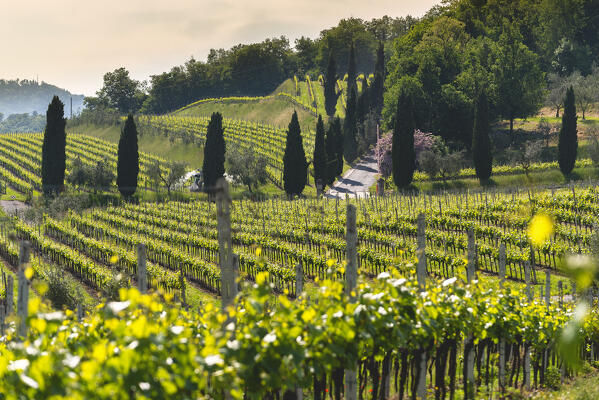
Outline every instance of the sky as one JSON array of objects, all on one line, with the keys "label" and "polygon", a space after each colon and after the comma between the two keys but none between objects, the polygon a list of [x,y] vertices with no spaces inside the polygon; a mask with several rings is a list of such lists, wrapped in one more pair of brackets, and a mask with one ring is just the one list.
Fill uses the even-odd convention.
[{"label": "sky", "polygon": [[1,11],[2,19],[0,26],[0,79],[38,79],[58,86],[78,94],[93,95],[102,85],[102,74],[120,67],[126,67],[136,80],[149,80],[150,75],[167,71],[173,66],[182,64],[192,56],[199,60],[205,60],[210,48],[228,48],[235,44],[259,42],[268,37],[288,36],[292,45],[296,37],[305,36],[316,38],[321,30],[334,26],[342,18],[357,17],[367,20],[385,15],[395,17],[409,15],[420,16],[440,0],[169,0],[165,1],[151,0],[26,0],[12,1],[4,0]]}]

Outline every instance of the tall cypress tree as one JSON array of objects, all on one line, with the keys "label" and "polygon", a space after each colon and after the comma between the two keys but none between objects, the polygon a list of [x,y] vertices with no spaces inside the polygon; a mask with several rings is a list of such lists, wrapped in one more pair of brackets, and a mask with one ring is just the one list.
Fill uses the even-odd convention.
[{"label": "tall cypress tree", "polygon": [[337,93],[336,88],[337,78],[336,63],[331,52],[329,56],[328,64],[324,80],[325,111],[328,116],[334,116],[338,99],[340,93]]},{"label": "tall cypress tree", "polygon": [[336,163],[335,176],[340,176],[343,171],[343,166],[344,140],[341,124],[339,117],[335,117],[332,124],[332,128],[334,132],[336,149]]},{"label": "tall cypress tree", "polygon": [[377,52],[377,56],[375,65],[374,78],[370,97],[371,99],[372,109],[377,113],[375,114],[380,115],[383,105],[384,83],[385,74],[385,70],[384,47],[382,42],[380,42]]},{"label": "tall cypress tree", "polygon": [[335,180],[337,173],[337,169],[336,132],[334,128],[333,121],[330,121],[327,128],[326,136],[325,140],[326,158],[326,164],[325,173],[326,179],[325,181],[326,185],[331,185]]},{"label": "tall cypress tree", "polygon": [[356,80],[357,74],[356,70],[355,47],[353,42],[350,47],[348,63],[347,74],[347,89],[348,99],[351,94],[352,88],[357,94],[357,87]]},{"label": "tall cypress tree", "polygon": [[325,130],[323,121],[321,116],[319,115],[318,121],[316,127],[316,133],[314,150],[313,157],[314,177],[315,183],[320,179],[323,185],[327,185],[327,158],[325,140]]},{"label": "tall cypress tree", "polygon": [[392,140],[392,166],[393,180],[397,187],[406,187],[412,182],[415,166],[414,133],[415,129],[413,103],[409,95],[401,93],[398,102],[398,106],[395,119],[395,127]]},{"label": "tall cypress tree", "polygon": [[356,120],[359,125],[364,122],[371,108],[370,98],[371,90],[368,85],[368,81],[366,77],[362,81],[362,91],[358,97],[356,108]]},{"label": "tall cypress tree", "polygon": [[283,182],[285,192],[290,196],[301,194],[307,182],[307,163],[301,134],[301,130],[298,119],[297,113],[295,110],[288,128],[285,151],[283,159]]},{"label": "tall cypress tree", "polygon": [[222,115],[218,112],[214,112],[211,117],[210,121],[207,128],[207,134],[204,149],[204,158],[202,172],[205,187],[209,191],[214,188],[218,179],[224,176],[225,170],[225,158],[226,146],[224,138],[224,130],[222,124]]},{"label": "tall cypress tree", "polygon": [[347,99],[346,116],[344,120],[343,131],[344,138],[343,141],[343,152],[345,160],[349,163],[353,162],[357,156],[357,142],[356,133],[357,129],[356,110],[356,91],[352,88]]},{"label": "tall cypress tree", "polygon": [[66,143],[66,120],[64,117],[64,105],[57,96],[54,96],[48,107],[46,115],[47,121],[44,133],[44,138],[42,148],[42,189],[45,195],[61,192],[64,187],[64,180],[66,164],[66,155],[65,151]]},{"label": "tall cypress tree", "polygon": [[574,91],[572,85],[567,90],[564,105],[564,110],[562,114],[562,124],[559,136],[558,148],[559,158],[559,166],[561,171],[564,176],[568,176],[572,171],[575,165],[578,145],[577,136],[577,121]]},{"label": "tall cypress tree", "polygon": [[478,97],[475,108],[475,116],[473,129],[472,146],[473,160],[477,176],[481,182],[489,180],[492,173],[492,159],[491,144],[489,136],[490,127],[489,118],[488,101],[486,95],[483,90]]},{"label": "tall cypress tree", "polygon": [[129,114],[122,130],[118,146],[117,173],[117,186],[122,196],[129,197],[135,193],[138,184],[139,164],[138,141],[136,125],[133,116]]}]

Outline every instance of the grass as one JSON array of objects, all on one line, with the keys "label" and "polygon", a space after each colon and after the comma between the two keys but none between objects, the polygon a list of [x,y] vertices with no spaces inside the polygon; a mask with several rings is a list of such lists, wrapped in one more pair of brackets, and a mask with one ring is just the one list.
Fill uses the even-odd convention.
[{"label": "grass", "polygon": [[[182,161],[186,162],[190,169],[194,169],[201,168],[203,160],[203,150],[193,144],[185,144],[178,141],[174,143],[164,136],[160,136],[144,135],[142,130],[139,137],[139,150],[148,153],[158,155],[167,160]],[[88,125],[82,125],[71,130],[72,132],[97,137],[111,142],[118,143],[120,136],[120,127],[115,126],[107,127],[103,127]]]},{"label": "grass", "polygon": [[562,388],[557,391],[544,391],[533,394],[532,399],[537,400],[592,400],[599,399],[599,374],[596,369],[587,368],[591,370],[584,374],[578,376],[571,381],[565,384]]},{"label": "grass", "polygon": [[315,130],[317,118],[309,112],[300,107],[284,97],[275,97],[266,99],[242,101],[234,100],[207,102],[202,103],[179,112],[174,115],[181,116],[209,117],[214,112],[220,112],[225,118],[254,121],[260,123],[273,125],[281,128],[286,129],[290,121],[294,110],[298,112],[298,117],[302,131],[311,130]]}]

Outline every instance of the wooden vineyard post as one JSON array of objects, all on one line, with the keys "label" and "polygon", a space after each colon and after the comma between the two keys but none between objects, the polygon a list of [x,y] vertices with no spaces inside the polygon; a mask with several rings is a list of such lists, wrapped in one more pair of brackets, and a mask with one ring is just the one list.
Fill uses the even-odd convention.
[{"label": "wooden vineyard post", "polygon": [[28,299],[29,301],[29,282],[25,274],[25,270],[29,262],[30,248],[30,244],[26,241],[22,241],[20,244],[19,265],[18,272],[18,290],[17,311],[18,321],[17,332],[20,337],[24,337],[27,333]]},{"label": "wooden vineyard post", "polygon": [[184,309],[187,309],[186,296],[186,290],[185,277],[182,264],[181,266],[180,264],[179,283],[180,281],[181,291],[181,304]]},{"label": "wooden vineyard post", "polygon": [[467,233],[468,239],[468,243],[467,276],[467,280],[470,284],[470,282],[475,279],[476,255],[477,252],[475,242],[474,231],[470,228]]},{"label": "wooden vineyard post", "polygon": [[138,290],[143,294],[147,294],[147,280],[146,257],[146,248],[145,244],[140,243],[137,247],[137,282]]},{"label": "wooden vineyard post", "polygon": [[[301,262],[297,263],[295,268],[296,278],[295,296],[297,300],[301,296],[303,292],[304,280],[304,274],[303,267]],[[300,386],[296,386],[295,391],[296,395],[295,400],[303,400],[303,390]]]},{"label": "wooden vineyard post", "polygon": [[[346,214],[346,253],[345,288],[344,287],[345,295],[350,298],[350,302],[355,302],[355,290],[357,283],[357,245],[356,208],[354,205],[348,204]],[[345,400],[357,400],[358,389],[357,384],[357,365],[353,365],[344,371],[345,377]]]},{"label": "wooden vineyard post", "polygon": [[[418,259],[417,270],[417,279],[420,291],[426,290],[426,226],[425,215],[421,213],[417,218],[417,255]],[[418,370],[416,376],[417,376],[416,387],[416,398],[420,400],[426,400],[426,370],[427,358],[426,349],[422,348],[417,353],[416,367]]]},{"label": "wooden vineyard post", "polygon": [[558,284],[559,307],[562,308],[563,306],[563,281],[558,281],[557,286]]},{"label": "wooden vineyard post", "polygon": [[[500,392],[503,393],[505,392],[505,384],[506,346],[505,340],[502,336],[499,340],[499,370],[498,375]],[[505,243],[501,243],[499,250],[499,269],[500,287],[503,288],[504,283],[505,279],[506,269],[506,248]]]},{"label": "wooden vineyard post", "polygon": [[77,308],[76,313],[77,317],[77,321],[80,322],[82,321],[84,314],[84,309],[82,305],[81,304],[77,304]]},{"label": "wooden vineyard post", "polygon": [[[474,340],[473,335],[469,332],[464,348],[465,352],[464,357],[465,368],[464,399],[467,400],[473,400],[475,395],[474,364],[475,360],[474,347]],[[470,284],[474,278],[474,274],[476,259],[476,250],[474,233],[472,229],[469,229],[467,233],[468,239],[468,254],[467,277],[468,283]]]},{"label": "wooden vineyard post", "polygon": [[545,283],[545,301],[547,308],[549,308],[550,302],[551,281],[551,274],[550,270],[546,270],[545,275],[546,282]]},{"label": "wooden vineyard post", "polygon": [[13,277],[9,275],[6,279],[5,293],[6,299],[6,303],[5,316],[7,316],[11,315],[14,311],[14,281]]},{"label": "wooden vineyard post", "polygon": [[[530,390],[530,372],[531,362],[530,349],[529,344],[525,342],[524,345],[523,375],[523,386],[526,391]],[[531,257],[528,262],[525,263],[525,271],[526,291],[528,300],[530,303],[533,299],[533,288],[531,282],[531,275],[533,250],[531,248]]]},{"label": "wooden vineyard post", "polygon": [[220,178],[217,182],[216,187],[217,223],[219,251],[219,265],[221,273],[221,286],[222,306],[224,310],[232,304],[237,293],[237,286],[235,281],[235,277],[233,261],[231,232],[230,199],[229,194],[228,185],[224,178]]},{"label": "wooden vineyard post", "polygon": [[300,261],[296,266],[295,268],[296,278],[296,287],[295,291],[296,299],[300,297],[303,291],[304,281],[304,273],[302,265]]}]

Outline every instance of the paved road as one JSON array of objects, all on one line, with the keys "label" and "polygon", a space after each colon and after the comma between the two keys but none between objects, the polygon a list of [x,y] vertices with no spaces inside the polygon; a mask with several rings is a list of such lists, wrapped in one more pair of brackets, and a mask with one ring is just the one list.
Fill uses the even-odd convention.
[{"label": "paved road", "polygon": [[376,183],[378,171],[378,166],[373,151],[361,159],[363,160],[349,170],[326,192],[325,197],[334,198],[345,198],[346,194],[350,197],[369,197],[369,188]]}]

